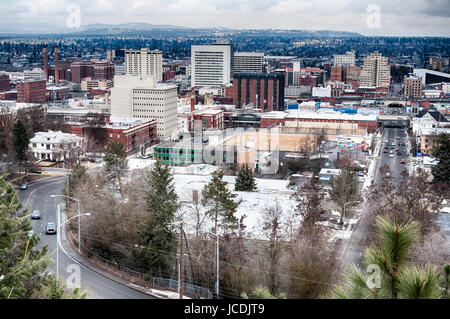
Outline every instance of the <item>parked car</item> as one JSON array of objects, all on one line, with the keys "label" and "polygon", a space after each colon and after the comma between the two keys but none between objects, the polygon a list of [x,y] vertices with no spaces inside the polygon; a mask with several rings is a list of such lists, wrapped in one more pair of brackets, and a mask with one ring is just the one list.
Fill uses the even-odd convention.
[{"label": "parked car", "polygon": [[21,190],[26,190],[28,187],[26,183],[22,184],[19,188]]},{"label": "parked car", "polygon": [[405,159],[402,159],[401,162],[401,164],[405,164],[406,163]]},{"label": "parked car", "polygon": [[34,231],[32,230],[31,229],[28,233],[28,237],[30,238],[34,235]]},{"label": "parked car", "polygon": [[46,234],[56,234],[57,231],[56,224],[51,222],[49,223],[47,223],[46,228]]},{"label": "parked car", "polygon": [[31,219],[40,219],[40,211],[38,210],[33,210],[31,217]]},{"label": "parked car", "polygon": [[388,156],[392,158],[395,156],[392,154],[392,153]]}]

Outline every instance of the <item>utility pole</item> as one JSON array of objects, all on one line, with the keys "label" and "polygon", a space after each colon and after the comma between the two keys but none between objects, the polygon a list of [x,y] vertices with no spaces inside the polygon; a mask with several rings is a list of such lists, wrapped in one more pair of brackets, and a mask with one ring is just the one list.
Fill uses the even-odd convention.
[{"label": "utility pole", "polygon": [[179,273],[179,282],[180,280],[179,287],[179,298],[182,299],[183,299],[183,221],[180,225],[180,263],[179,268],[180,266]]}]

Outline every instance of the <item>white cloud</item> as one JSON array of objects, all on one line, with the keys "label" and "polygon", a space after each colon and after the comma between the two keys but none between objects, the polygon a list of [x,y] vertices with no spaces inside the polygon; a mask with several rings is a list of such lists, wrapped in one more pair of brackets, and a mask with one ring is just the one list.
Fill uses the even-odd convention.
[{"label": "white cloud", "polygon": [[[114,0],[18,0],[13,4],[6,0],[0,0],[0,22],[48,22],[49,17],[54,22],[64,23],[67,16],[66,8],[70,4],[78,4],[82,9],[83,23],[108,23],[115,24],[133,22],[146,22],[156,24],[171,24],[195,27],[216,26],[224,26],[234,28],[262,28],[334,30],[353,31],[365,34],[394,35],[441,35],[450,36],[450,0],[411,0],[407,1],[395,0],[136,0],[130,1]],[[381,29],[368,29],[365,23],[368,15],[366,8],[373,2],[381,7]]]}]

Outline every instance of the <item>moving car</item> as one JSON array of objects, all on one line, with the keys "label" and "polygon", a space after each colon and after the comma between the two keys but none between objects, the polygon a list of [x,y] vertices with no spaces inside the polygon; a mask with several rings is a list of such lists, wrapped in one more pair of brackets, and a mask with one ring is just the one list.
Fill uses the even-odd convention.
[{"label": "moving car", "polygon": [[57,230],[56,229],[56,224],[51,222],[49,223],[47,223],[46,228],[46,234],[56,234]]},{"label": "moving car", "polygon": [[27,185],[25,182],[24,184],[23,184],[18,188],[21,190],[26,190],[28,186]]},{"label": "moving car", "polygon": [[392,158],[395,156],[392,154],[392,153],[388,156]]},{"label": "moving car", "polygon": [[31,219],[40,219],[40,211],[38,210],[33,210],[31,217]]}]

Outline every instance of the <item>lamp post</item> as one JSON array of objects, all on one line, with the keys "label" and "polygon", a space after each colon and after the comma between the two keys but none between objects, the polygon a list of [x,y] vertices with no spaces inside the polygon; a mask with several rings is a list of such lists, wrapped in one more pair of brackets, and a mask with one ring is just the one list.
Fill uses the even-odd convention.
[{"label": "lamp post", "polygon": [[68,219],[68,220],[61,224],[59,224],[59,213],[57,219],[58,223],[56,233],[57,231],[57,237],[56,256],[56,266],[57,278],[59,278],[59,248],[60,244],[59,233],[60,232],[59,228],[63,226],[71,220],[77,217],[79,218],[82,216],[89,216],[92,214],[88,213],[84,213],[86,214],[78,215],[74,216]]},{"label": "lamp post", "polygon": [[[65,197],[73,200],[77,202],[77,215],[75,216],[74,217],[78,217],[78,248],[79,252],[81,252],[80,227],[80,200],[64,195],[51,195],[49,196],[53,198],[58,197]],[[74,218],[73,217],[71,218],[70,219]]]},{"label": "lamp post", "polygon": [[183,222],[182,220],[174,223],[172,224],[175,225],[180,225],[180,239],[179,243],[180,243],[179,253],[180,257],[178,273],[178,289],[179,299],[183,299],[183,286],[182,288],[183,280]]},{"label": "lamp post", "polygon": [[205,232],[216,236],[216,298],[219,299],[219,260],[219,234],[206,231]]},{"label": "lamp post", "polygon": [[344,203],[343,217],[342,224],[342,229],[344,225],[345,212],[345,209],[347,204],[356,203],[361,203],[361,201],[352,201]]}]

